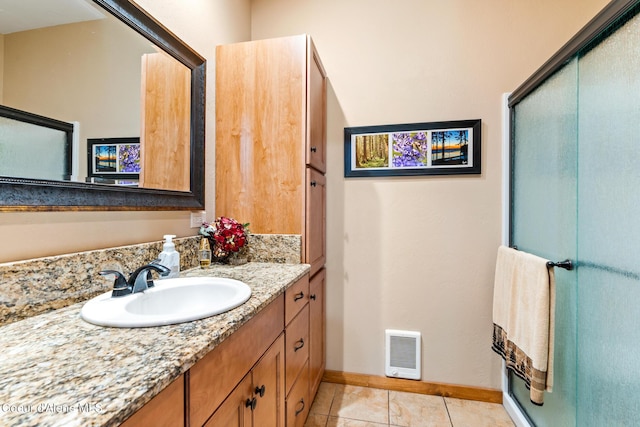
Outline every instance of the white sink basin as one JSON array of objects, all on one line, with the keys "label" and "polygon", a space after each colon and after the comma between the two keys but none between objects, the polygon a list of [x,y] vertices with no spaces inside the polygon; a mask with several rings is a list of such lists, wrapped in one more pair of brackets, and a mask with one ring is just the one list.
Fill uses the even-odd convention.
[{"label": "white sink basin", "polygon": [[84,320],[95,325],[117,327],[127,327],[132,328],[158,326],[186,322],[200,319],[225,312],[241,305],[251,297],[251,288],[244,283],[233,279],[210,277],[192,277],[155,280],[155,286],[143,292],[112,298],[110,291],[100,295],[90,300],[82,307],[81,316]]}]

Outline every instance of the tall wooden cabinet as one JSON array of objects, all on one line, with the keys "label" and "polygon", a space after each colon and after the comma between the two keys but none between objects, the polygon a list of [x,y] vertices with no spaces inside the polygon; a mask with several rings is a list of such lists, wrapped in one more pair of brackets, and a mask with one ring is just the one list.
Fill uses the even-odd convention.
[{"label": "tall wooden cabinet", "polygon": [[[316,392],[324,370],[324,316],[324,270],[326,247],[326,74],[311,38],[305,35],[217,46],[216,58],[216,216],[225,216],[250,223],[251,232],[262,234],[297,234],[302,236],[301,261],[311,265],[312,299],[308,287],[303,296],[308,304],[294,324],[296,328],[305,328],[308,341],[304,350],[308,357],[303,360],[299,352],[285,357],[285,372],[296,372],[296,378],[286,378],[287,390],[309,395],[304,404],[287,401],[287,409],[305,414]],[[306,404],[306,410],[299,409]]]},{"label": "tall wooden cabinet", "polygon": [[311,276],[321,269],[325,261],[325,182],[324,175],[326,168],[326,91],[325,72],[311,40],[307,35],[297,36],[218,46],[216,58],[216,216],[230,216],[242,222],[250,222],[251,232],[263,234],[300,234],[303,240],[302,261],[312,264]]}]

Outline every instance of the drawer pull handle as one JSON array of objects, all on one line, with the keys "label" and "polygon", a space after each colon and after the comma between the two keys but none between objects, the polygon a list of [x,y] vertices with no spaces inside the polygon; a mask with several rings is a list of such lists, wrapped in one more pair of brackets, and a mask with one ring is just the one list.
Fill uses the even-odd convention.
[{"label": "drawer pull handle", "polygon": [[310,183],[311,187],[315,187],[317,186],[317,182],[315,181],[311,181]]},{"label": "drawer pull handle", "polygon": [[295,416],[296,416],[302,412],[305,408],[305,403],[303,398],[302,397],[298,403],[298,405],[301,404],[301,405],[300,409],[296,409],[295,412]]},{"label": "drawer pull handle", "polygon": [[316,151],[317,153],[317,147],[313,146],[310,148],[310,151],[315,153]]},{"label": "drawer pull handle", "polygon": [[265,385],[260,386],[262,387],[256,387],[255,390],[255,394],[257,394],[261,397],[263,397],[265,393]]},{"label": "drawer pull handle", "polygon": [[316,296],[315,294],[311,294],[309,298],[312,300],[316,300]]},{"label": "drawer pull handle", "polygon": [[299,293],[294,295],[294,302],[299,300],[303,298],[304,298],[304,294],[303,292],[299,292]]},{"label": "drawer pull handle", "polygon": [[257,405],[257,401],[255,397],[251,399],[247,399],[245,405],[247,408],[251,408],[252,412],[256,407]]},{"label": "drawer pull handle", "polygon": [[296,352],[304,347],[304,339],[302,338],[298,341],[297,341],[295,346],[294,347],[294,352]]}]

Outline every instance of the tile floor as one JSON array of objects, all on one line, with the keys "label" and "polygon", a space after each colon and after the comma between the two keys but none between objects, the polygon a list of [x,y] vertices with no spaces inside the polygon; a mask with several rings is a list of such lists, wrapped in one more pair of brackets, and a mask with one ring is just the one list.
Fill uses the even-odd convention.
[{"label": "tile floor", "polygon": [[430,427],[514,427],[513,423],[502,405],[444,397],[384,390],[322,382],[312,406],[305,427],[380,427],[385,426]]}]

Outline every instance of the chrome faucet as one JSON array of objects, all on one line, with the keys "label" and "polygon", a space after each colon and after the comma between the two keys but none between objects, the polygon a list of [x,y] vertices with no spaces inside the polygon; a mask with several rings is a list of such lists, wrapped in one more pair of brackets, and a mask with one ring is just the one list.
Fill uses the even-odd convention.
[{"label": "chrome faucet", "polygon": [[107,270],[99,272],[99,274],[104,276],[113,274],[115,277],[114,285],[111,297],[118,297],[140,292],[142,292],[154,286],[153,279],[151,271],[156,271],[163,277],[168,275],[171,270],[163,265],[157,263],[157,259],[148,264],[140,267],[131,274],[128,280],[125,277],[121,272],[114,270]]}]

